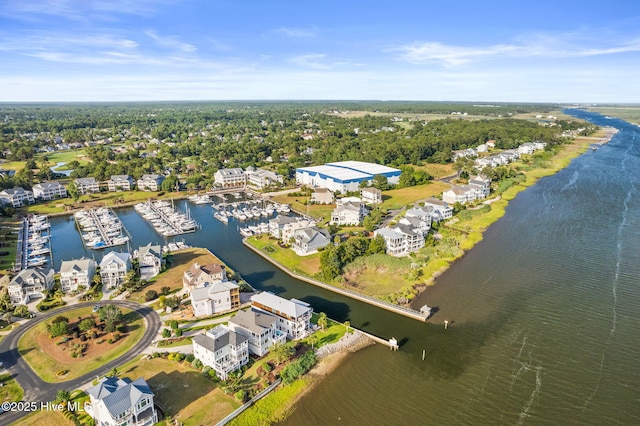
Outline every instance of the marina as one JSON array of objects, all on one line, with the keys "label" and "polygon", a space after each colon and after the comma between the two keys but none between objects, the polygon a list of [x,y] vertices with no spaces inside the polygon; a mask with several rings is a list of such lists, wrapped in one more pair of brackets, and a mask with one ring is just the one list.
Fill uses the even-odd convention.
[{"label": "marina", "polygon": [[46,215],[31,215],[23,219],[22,227],[19,231],[16,260],[14,268],[17,271],[33,267],[38,267],[45,268],[48,264],[51,256],[50,233],[50,224]]},{"label": "marina", "polygon": [[116,214],[110,208],[93,209],[83,210],[75,213],[74,217],[77,226],[81,233],[83,243],[90,249],[101,249],[126,244],[129,240],[126,230]]},{"label": "marina", "polygon": [[198,227],[198,223],[192,219],[189,208],[187,206],[185,214],[176,210],[173,201],[158,200],[160,201],[149,201],[137,204],[133,207],[145,220],[153,226],[157,233],[165,237],[169,237],[188,233],[195,232]]}]

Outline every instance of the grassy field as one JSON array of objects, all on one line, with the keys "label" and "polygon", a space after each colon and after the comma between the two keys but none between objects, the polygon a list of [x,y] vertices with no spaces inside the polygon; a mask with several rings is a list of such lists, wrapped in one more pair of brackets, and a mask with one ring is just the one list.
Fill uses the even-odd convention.
[{"label": "grassy field", "polygon": [[383,296],[394,293],[399,289],[408,285],[412,285],[416,282],[408,278],[407,273],[410,269],[411,261],[409,258],[397,258],[382,254],[374,254],[376,255],[365,256],[357,258],[345,267],[343,276],[345,280],[344,285],[349,289],[365,294],[376,297]]},{"label": "grassy field", "polygon": [[209,425],[216,423],[241,405],[231,396],[225,394],[210,380],[187,364],[160,358],[154,358],[145,360],[136,360],[119,367],[120,377],[128,377],[134,380],[140,377],[144,377],[155,394],[154,400],[166,416],[170,416],[186,426]]},{"label": "grassy field", "polygon": [[635,123],[640,123],[640,106],[609,106],[605,107],[590,107],[586,109],[608,116],[613,117],[617,117],[630,122]]},{"label": "grassy field", "polygon": [[[128,309],[121,309],[122,313],[128,320],[128,333],[122,337],[120,341],[112,345],[108,343],[106,337],[85,341],[89,346],[87,353],[94,355],[81,358],[70,358],[66,359],[54,358],[56,343],[61,342],[61,337],[50,339],[46,330],[46,326],[49,321],[44,321],[25,333],[18,343],[18,350],[20,354],[34,371],[46,382],[57,383],[77,378],[126,353],[139,341],[145,331],[144,320],[136,313]],[[87,317],[92,315],[92,308],[88,307],[69,311],[62,314],[73,322],[78,317]],[[56,373],[63,370],[69,370],[65,377],[58,377]]]},{"label": "grassy field", "polygon": [[3,385],[0,388],[0,402],[17,402],[22,400],[24,396],[24,392],[18,383],[14,380],[10,374],[2,374],[0,377],[0,383]]},{"label": "grassy field", "polygon": [[[23,418],[12,424],[15,426],[34,426],[49,425],[64,426],[85,425],[91,424],[92,420],[89,415],[82,411],[76,412],[76,418],[77,422],[66,418],[61,411],[55,411],[39,410],[34,413]],[[71,393],[71,402],[77,403],[81,408],[89,399],[88,395],[81,391],[77,390]]]},{"label": "grassy field", "polygon": [[280,194],[271,198],[278,203],[290,204],[292,208],[298,211],[314,218],[318,218],[322,217],[322,223],[327,222],[331,219],[331,214],[335,207],[335,204],[328,205],[312,204],[304,204],[311,198],[307,196],[290,196],[287,194]]},{"label": "grassy field", "polygon": [[398,189],[389,190],[383,192],[383,201],[382,206],[388,209],[395,209],[402,208],[412,203],[437,195],[450,188],[450,186],[442,182],[431,182],[427,184]]},{"label": "grassy field", "polygon": [[258,237],[254,236],[247,239],[248,243],[266,253],[272,258],[294,272],[309,276],[313,276],[320,271],[320,253],[316,253],[308,256],[298,256],[292,249],[279,247],[277,240],[271,239],[266,236]]},{"label": "grassy field", "polygon": [[303,379],[298,379],[289,385],[280,388],[271,393],[248,409],[229,423],[232,426],[244,426],[267,425],[276,423],[285,420],[290,411],[297,396],[306,390],[307,382]]},{"label": "grassy field", "polygon": [[182,280],[183,274],[192,264],[196,262],[202,265],[214,263],[223,264],[217,257],[212,254],[205,248],[192,248],[183,250],[170,255],[168,269],[156,276],[150,284],[139,291],[131,294],[127,299],[140,303],[144,302],[145,293],[150,290],[156,290],[160,295],[162,287],[169,287],[171,291],[178,290],[183,287]]}]

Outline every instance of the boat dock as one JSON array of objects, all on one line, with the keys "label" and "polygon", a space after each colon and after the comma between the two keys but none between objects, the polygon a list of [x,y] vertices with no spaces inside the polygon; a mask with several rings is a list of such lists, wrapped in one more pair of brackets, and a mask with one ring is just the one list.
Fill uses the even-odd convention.
[{"label": "boat dock", "polygon": [[49,233],[50,225],[46,215],[33,215],[23,219],[22,226],[18,234],[16,261],[14,265],[14,270],[18,271],[33,267],[45,267],[52,256],[51,252],[50,237]]},{"label": "boat dock", "polygon": [[77,226],[81,233],[83,244],[90,249],[101,249],[126,244],[129,240],[129,236],[124,226],[112,210],[108,208],[100,208],[83,210],[75,213],[74,218]]},{"label": "boat dock", "polygon": [[178,212],[173,205],[173,201],[171,202],[161,200],[153,202],[150,201],[137,204],[133,208],[148,222],[152,225],[157,232],[164,237],[168,237],[194,232],[198,226],[197,222],[191,218],[188,206],[185,213]]}]

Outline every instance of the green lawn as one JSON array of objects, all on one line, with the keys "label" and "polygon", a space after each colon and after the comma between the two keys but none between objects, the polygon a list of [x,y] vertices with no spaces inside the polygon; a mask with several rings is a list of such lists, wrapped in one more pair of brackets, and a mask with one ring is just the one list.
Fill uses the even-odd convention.
[{"label": "green lawn", "polygon": [[404,188],[388,190],[383,192],[383,201],[382,206],[388,209],[397,209],[427,198],[437,195],[450,188],[450,186],[442,182],[431,182],[427,184]]},{"label": "green lawn", "polygon": [[[76,421],[66,418],[61,411],[55,411],[39,410],[17,421],[13,426],[33,426],[50,425],[63,426],[86,425],[91,424],[92,419],[88,414],[83,411],[76,411]],[[89,401],[88,395],[81,391],[77,390],[71,393],[71,402],[77,403],[79,407],[83,407],[85,402]]]},{"label": "green lawn", "polygon": [[[113,347],[107,342],[108,336],[84,342],[90,345],[96,345],[100,348],[93,350],[97,355],[78,358],[67,361],[56,360],[47,352],[47,348],[40,347],[38,343],[38,336],[43,334],[46,336],[44,341],[52,346],[61,341],[61,337],[50,339],[47,333],[46,326],[49,321],[44,321],[25,333],[19,341],[18,346],[19,353],[34,371],[46,382],[55,383],[66,381],[79,377],[128,352],[140,339],[144,333],[145,327],[143,318],[132,310],[121,308],[122,312],[127,320],[129,332],[127,336],[123,338],[123,342]],[[86,307],[62,313],[73,322],[78,317],[89,317],[92,313],[92,307]],[[65,377],[58,377],[56,373],[63,370],[69,370]],[[89,348],[90,354],[93,348]]]},{"label": "green lawn", "polygon": [[210,425],[216,423],[241,405],[231,396],[225,394],[209,379],[185,362],[180,363],[163,358],[154,358],[143,360],[135,360],[117,368],[121,377],[128,377],[134,380],[140,377],[144,377],[155,394],[154,400],[166,416],[170,416],[186,426],[195,425]]},{"label": "green lawn", "polygon": [[266,253],[272,258],[294,272],[309,276],[313,276],[320,271],[320,252],[306,256],[298,256],[292,249],[280,247],[277,240],[264,236],[254,236],[247,239],[248,243]]},{"label": "green lawn", "polygon": [[2,374],[0,377],[0,383],[3,385],[0,388],[0,402],[17,402],[22,400],[24,396],[24,391],[16,381],[12,378],[10,374]]},{"label": "green lawn", "polygon": [[88,160],[83,160],[86,154],[84,147],[79,149],[63,151],[57,151],[52,153],[48,153],[40,154],[35,157],[37,163],[39,163],[41,158],[46,155],[48,163],[52,166],[59,162],[70,162],[76,160],[82,165],[88,164]]}]

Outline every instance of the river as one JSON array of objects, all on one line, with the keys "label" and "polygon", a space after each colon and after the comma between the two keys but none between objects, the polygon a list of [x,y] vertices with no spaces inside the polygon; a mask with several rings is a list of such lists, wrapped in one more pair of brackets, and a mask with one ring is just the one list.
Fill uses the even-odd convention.
[{"label": "river", "polygon": [[[622,121],[572,109],[572,114],[621,129],[609,144],[575,159],[570,166],[521,193],[510,203],[504,216],[486,231],[483,241],[438,279],[435,286],[424,292],[416,306],[426,303],[438,309],[427,325],[294,280],[242,246],[241,240],[232,223],[226,227],[212,218],[210,206],[190,206],[192,216],[202,224],[202,229],[182,237],[188,244],[207,247],[258,289],[305,300],[317,310],[382,337],[397,337],[402,347],[394,353],[379,344],[353,354],[298,404],[287,425],[365,424],[524,424],[547,425],[570,424],[616,425],[640,424],[640,357],[636,356],[640,335],[638,276],[640,272],[640,129]],[[52,218],[52,242],[57,269],[61,260],[95,253],[83,249],[72,218]],[[162,240],[132,209],[117,209],[117,213],[133,236],[133,246]],[[451,323],[446,331],[443,326],[444,319]]]}]

